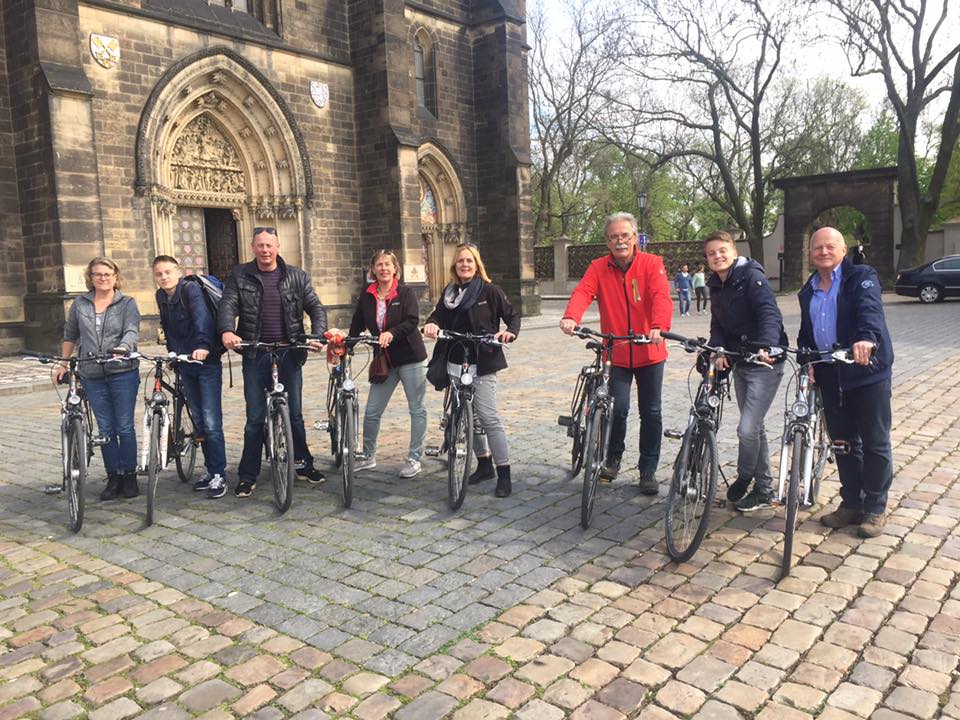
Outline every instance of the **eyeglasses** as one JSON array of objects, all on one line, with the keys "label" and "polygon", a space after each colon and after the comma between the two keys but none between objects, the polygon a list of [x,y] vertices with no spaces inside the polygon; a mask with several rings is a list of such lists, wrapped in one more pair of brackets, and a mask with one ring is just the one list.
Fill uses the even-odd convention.
[{"label": "eyeglasses", "polygon": [[615,235],[613,234],[607,236],[607,241],[624,241],[628,240],[633,237],[634,233],[630,232],[628,233],[623,233]]},{"label": "eyeglasses", "polygon": [[91,277],[95,279],[108,279],[114,277],[114,272],[105,273],[107,272],[100,272],[98,273],[91,273]]},{"label": "eyeglasses", "polygon": [[253,232],[254,236],[264,233],[276,236],[277,234],[277,229],[274,227],[255,227]]}]

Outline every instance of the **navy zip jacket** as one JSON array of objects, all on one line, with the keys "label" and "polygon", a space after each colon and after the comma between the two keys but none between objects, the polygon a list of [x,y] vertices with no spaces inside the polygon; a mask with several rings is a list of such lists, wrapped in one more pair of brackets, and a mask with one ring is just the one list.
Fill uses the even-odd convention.
[{"label": "navy zip jacket", "polygon": [[[894,354],[883,311],[880,280],[873,267],[866,265],[854,265],[848,257],[843,259],[841,269],[841,286],[837,301],[837,343],[843,348],[849,348],[857,341],[867,341],[875,343],[876,347],[874,358],[869,365],[837,363],[837,374],[841,391],[850,390],[880,382],[891,378]],[[811,282],[814,272],[798,293],[802,319],[797,343],[801,347],[816,348],[809,311],[813,293]],[[815,372],[819,370],[824,365],[816,365]]]},{"label": "navy zip jacket", "polygon": [[173,295],[169,297],[163,289],[157,289],[156,297],[162,327],[165,335],[167,349],[178,354],[189,354],[198,349],[208,350],[210,354],[205,362],[209,364],[219,362],[223,347],[217,342],[215,319],[207,306],[202,289],[193,282],[189,282],[181,278]]},{"label": "navy zip jacket", "polygon": [[732,351],[755,351],[759,347],[787,346],[787,340],[781,312],[762,266],[756,260],[739,256],[723,282],[717,274],[712,274],[706,284],[710,291],[711,312],[710,345],[719,346]]}]

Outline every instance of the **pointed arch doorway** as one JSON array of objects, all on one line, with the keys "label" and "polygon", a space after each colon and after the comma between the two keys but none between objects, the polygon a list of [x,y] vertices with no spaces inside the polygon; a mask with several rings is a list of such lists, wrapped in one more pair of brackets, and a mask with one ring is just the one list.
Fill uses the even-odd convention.
[{"label": "pointed arch doorway", "polygon": [[438,300],[448,280],[449,268],[453,261],[456,245],[467,241],[464,196],[458,174],[453,165],[442,150],[432,143],[425,143],[418,148],[418,175],[420,195],[420,219],[424,258],[431,303]]}]

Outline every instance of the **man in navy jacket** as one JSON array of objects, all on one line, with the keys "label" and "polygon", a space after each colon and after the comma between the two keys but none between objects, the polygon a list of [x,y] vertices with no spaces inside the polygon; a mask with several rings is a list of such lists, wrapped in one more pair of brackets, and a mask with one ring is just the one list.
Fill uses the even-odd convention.
[{"label": "man in navy jacket", "polygon": [[837,455],[838,474],[841,482],[841,502],[837,510],[821,518],[824,525],[835,528],[858,524],[861,537],[875,537],[882,534],[886,519],[887,493],[892,482],[891,415],[891,371],[894,354],[883,311],[880,283],[876,271],[868,265],[855,265],[846,256],[847,248],[842,234],[834,228],[824,226],[811,237],[811,261],[816,270],[800,291],[801,325],[797,341],[800,347],[828,350],[836,347],[851,348],[855,364],[821,363],[814,366],[815,380],[820,388],[828,431],[834,442],[844,445],[848,450]]},{"label": "man in navy jacket", "polygon": [[207,493],[208,497],[221,498],[227,491],[225,445],[222,423],[222,373],[221,356],[224,348],[218,346],[215,319],[207,305],[203,292],[198,284],[184,280],[177,259],[167,255],[159,255],[153,262],[154,277],[158,287],[156,298],[168,350],[202,361],[202,365],[185,363],[180,365],[181,379],[186,400],[197,434],[203,438],[202,446],[206,470],[194,485],[194,490]]}]

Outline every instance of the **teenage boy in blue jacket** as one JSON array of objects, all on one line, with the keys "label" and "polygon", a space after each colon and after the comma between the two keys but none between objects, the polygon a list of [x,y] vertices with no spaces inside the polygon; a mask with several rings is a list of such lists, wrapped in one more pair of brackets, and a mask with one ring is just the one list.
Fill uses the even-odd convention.
[{"label": "teenage boy in blue jacket", "polygon": [[196,433],[201,438],[206,470],[194,485],[194,490],[205,492],[209,498],[220,498],[227,492],[225,444],[222,422],[222,368],[221,361],[222,349],[218,349],[216,323],[199,285],[184,279],[178,261],[169,255],[160,255],[153,260],[153,274],[158,287],[156,298],[168,351],[188,355],[204,364],[181,363],[180,370],[184,393]]},{"label": "teenage boy in blue jacket", "polygon": [[841,502],[837,510],[820,518],[824,525],[835,528],[858,524],[861,537],[875,537],[882,534],[886,519],[887,493],[892,482],[891,411],[891,379],[894,354],[883,311],[880,283],[876,271],[868,265],[856,265],[846,256],[847,247],[841,232],[825,226],[811,237],[811,261],[816,270],[800,290],[801,323],[798,346],[827,350],[838,346],[852,349],[855,364],[819,363],[814,368],[815,380],[820,389],[828,431],[834,442],[844,444],[848,451],[838,455],[836,460],[841,486]]}]

